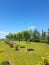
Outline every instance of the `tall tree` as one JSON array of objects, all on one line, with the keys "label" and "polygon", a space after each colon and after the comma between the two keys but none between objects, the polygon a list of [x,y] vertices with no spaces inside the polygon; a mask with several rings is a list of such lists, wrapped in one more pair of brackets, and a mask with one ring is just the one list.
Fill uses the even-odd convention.
[{"label": "tall tree", "polygon": [[8,33],[10,34],[6,35],[7,40],[8,39],[12,39],[13,38],[13,34],[12,33]]},{"label": "tall tree", "polygon": [[21,41],[22,39],[22,32],[20,32],[16,34],[16,36],[17,40]]},{"label": "tall tree", "polygon": [[23,40],[26,41],[30,40],[30,31],[26,30],[22,32],[23,34]]},{"label": "tall tree", "polygon": [[48,42],[47,43],[49,44],[49,30],[48,28],[48,33],[47,40]]},{"label": "tall tree", "polygon": [[46,31],[45,33],[42,29],[42,37],[41,35],[42,40],[46,40]]},{"label": "tall tree", "polygon": [[39,31],[35,30],[33,32],[33,41],[35,42],[39,42],[40,40],[40,35]]},{"label": "tall tree", "polygon": [[33,31],[30,29],[30,41],[33,41],[32,36]]}]

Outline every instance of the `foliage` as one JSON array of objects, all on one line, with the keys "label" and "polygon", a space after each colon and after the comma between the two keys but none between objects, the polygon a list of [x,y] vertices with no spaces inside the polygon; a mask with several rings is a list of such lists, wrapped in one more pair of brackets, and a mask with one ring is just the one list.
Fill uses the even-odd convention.
[{"label": "foliage", "polygon": [[22,32],[23,36],[23,40],[26,41],[30,40],[30,32],[27,30],[26,30]]},{"label": "foliage", "polygon": [[13,48],[14,47],[12,43],[10,43],[10,47]]},{"label": "foliage", "polygon": [[20,46],[20,48],[25,48],[25,46]]},{"label": "foliage", "polygon": [[47,42],[49,45],[49,35],[47,38]]},{"label": "foliage", "polygon": [[16,37],[18,41],[21,41],[22,39],[22,33],[20,32],[16,34]]},{"label": "foliage", "polygon": [[18,46],[17,44],[15,47],[15,50],[19,50],[20,48],[19,44]]},{"label": "foliage", "polygon": [[42,40],[39,42],[43,43],[47,43],[47,40]]},{"label": "foliage", "polygon": [[8,33],[10,34],[6,35],[6,39],[9,40],[16,40],[20,42],[21,41],[28,41],[26,42],[30,41],[33,42],[31,41],[36,42],[49,43],[49,28],[48,31],[48,36],[46,32],[42,30],[42,34],[40,34],[40,33],[36,28],[34,31],[30,30],[25,30],[21,32],[15,33],[16,34]]},{"label": "foliage", "polygon": [[46,31],[45,33],[42,29],[42,35],[41,39],[44,40],[46,40]]},{"label": "foliage", "polygon": [[34,51],[34,49],[30,48],[28,49],[26,50],[28,51]]},{"label": "foliage", "polygon": [[35,30],[33,32],[33,41],[36,42],[40,42],[40,35],[39,31]]},{"label": "foliage", "polygon": [[47,56],[42,56],[42,61],[36,65],[49,65],[48,58]]},{"label": "foliage", "polygon": [[33,41],[33,35],[32,37],[33,32],[30,28],[29,32],[30,30],[30,41]]},{"label": "foliage", "polygon": [[47,42],[49,45],[49,28],[48,31]]},{"label": "foliage", "polygon": [[7,35],[6,34],[6,38],[10,40],[12,40],[14,38],[14,34],[10,33]]}]

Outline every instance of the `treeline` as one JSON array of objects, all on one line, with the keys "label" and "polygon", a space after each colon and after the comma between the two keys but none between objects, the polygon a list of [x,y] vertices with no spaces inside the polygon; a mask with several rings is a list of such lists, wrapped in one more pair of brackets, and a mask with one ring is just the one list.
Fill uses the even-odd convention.
[{"label": "treeline", "polygon": [[27,41],[38,42],[49,43],[49,28],[47,32],[42,30],[42,35],[36,28],[34,31],[30,30],[26,30],[21,32],[15,33],[17,34],[8,33],[10,34],[6,35],[6,39],[11,40],[23,41]]}]

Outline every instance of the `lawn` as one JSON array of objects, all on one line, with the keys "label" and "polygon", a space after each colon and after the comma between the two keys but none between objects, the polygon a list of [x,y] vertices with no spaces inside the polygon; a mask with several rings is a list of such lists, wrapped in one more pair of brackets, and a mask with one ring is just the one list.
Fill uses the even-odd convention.
[{"label": "lawn", "polygon": [[[25,42],[21,42],[20,41],[20,46],[25,46],[25,48],[20,48],[20,50],[16,51],[15,48],[10,48],[8,44],[4,44],[6,43],[4,41],[0,41],[0,65],[6,65],[8,64],[3,64],[3,62],[8,61],[12,62],[11,63],[11,65],[35,65],[39,62],[41,61],[41,57],[44,56],[49,56],[49,45],[45,43],[40,43],[30,42],[30,44]],[[35,50],[33,51],[30,52],[30,50],[28,53],[26,49],[31,49],[30,48]],[[15,42],[14,45],[14,46],[18,44],[19,42]]]},{"label": "lawn", "polygon": [[0,42],[0,65],[9,65],[7,63],[8,59],[6,51],[2,46],[2,44],[1,46],[2,42]]}]

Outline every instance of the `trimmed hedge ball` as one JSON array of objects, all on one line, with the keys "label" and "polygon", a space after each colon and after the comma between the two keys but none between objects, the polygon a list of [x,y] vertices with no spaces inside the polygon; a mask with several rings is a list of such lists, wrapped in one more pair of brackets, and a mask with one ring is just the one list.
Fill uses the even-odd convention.
[{"label": "trimmed hedge ball", "polygon": [[33,51],[35,50],[30,48],[28,49],[26,50],[28,51]]},{"label": "trimmed hedge ball", "polygon": [[20,48],[25,48],[25,46],[20,46]]}]

